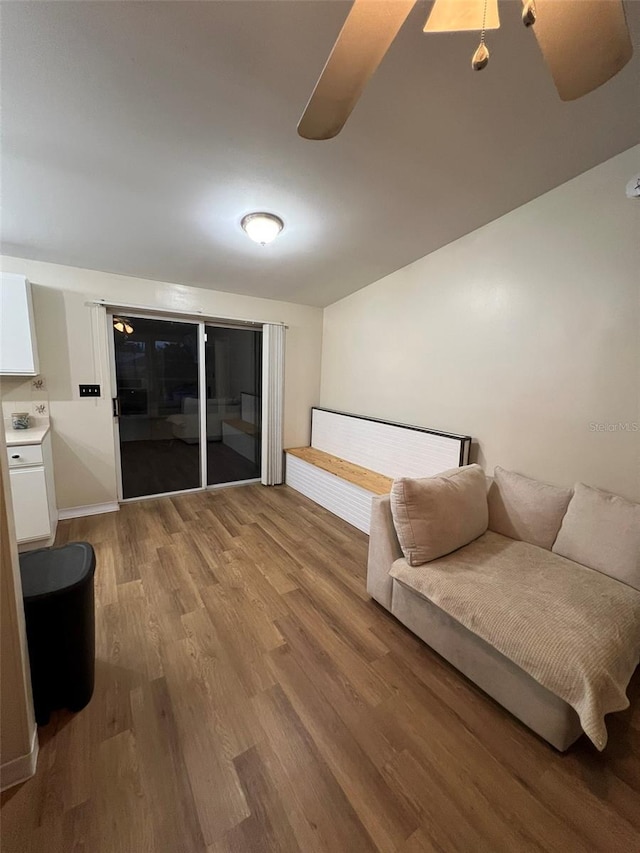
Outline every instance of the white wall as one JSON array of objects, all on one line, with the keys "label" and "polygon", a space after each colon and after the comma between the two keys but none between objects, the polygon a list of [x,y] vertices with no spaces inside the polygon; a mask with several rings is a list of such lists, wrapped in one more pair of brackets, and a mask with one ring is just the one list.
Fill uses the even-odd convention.
[{"label": "white wall", "polygon": [[625,198],[625,184],[640,168],[639,145],[537,199],[325,309],[320,403],[327,407],[468,434],[478,442],[478,459],[490,472],[497,464],[562,485],[578,480],[640,500],[640,432],[593,431],[592,424],[640,424],[640,202]]},{"label": "white wall", "polygon": [[[48,399],[53,427],[53,451],[58,507],[65,508],[115,501],[116,497],[116,475],[111,407],[108,388],[108,361],[96,327],[96,311],[87,306],[87,301],[103,298],[111,301],[187,311],[201,310],[206,316],[279,322],[287,323],[284,446],[308,444],[310,407],[318,402],[319,391],[322,315],[321,309],[264,299],[135,278],[16,258],[2,257],[2,270],[26,275],[33,284],[34,307],[41,371],[46,380],[46,392],[32,392],[30,380],[2,378],[3,408],[12,409],[10,402]],[[104,395],[101,400],[79,399],[78,385],[82,384],[102,383]]]}]

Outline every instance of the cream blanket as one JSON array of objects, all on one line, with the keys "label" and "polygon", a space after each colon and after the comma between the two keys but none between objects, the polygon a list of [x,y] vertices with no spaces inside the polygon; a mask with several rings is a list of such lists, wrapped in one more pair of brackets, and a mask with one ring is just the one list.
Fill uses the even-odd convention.
[{"label": "cream blanket", "polygon": [[542,685],[575,709],[585,732],[600,751],[607,745],[605,714],[629,707],[626,689],[640,658],[640,593],[628,586],[541,548],[487,531],[482,537],[449,555],[417,567],[410,567],[403,558],[393,564],[391,576],[435,604],[523,669]]}]

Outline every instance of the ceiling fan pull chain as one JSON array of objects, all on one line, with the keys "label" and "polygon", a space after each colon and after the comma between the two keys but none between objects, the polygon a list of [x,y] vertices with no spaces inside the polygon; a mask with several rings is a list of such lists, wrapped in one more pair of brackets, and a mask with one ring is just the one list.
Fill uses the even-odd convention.
[{"label": "ceiling fan pull chain", "polygon": [[526,27],[530,27],[535,23],[536,19],[536,13],[535,4],[534,0],[528,0],[528,2],[524,5],[522,15],[522,20],[525,26]]},{"label": "ceiling fan pull chain", "polygon": [[483,16],[480,43],[472,58],[472,68],[477,71],[484,69],[487,65],[489,61],[490,55],[489,51],[485,43],[485,31],[488,0],[484,0]]}]

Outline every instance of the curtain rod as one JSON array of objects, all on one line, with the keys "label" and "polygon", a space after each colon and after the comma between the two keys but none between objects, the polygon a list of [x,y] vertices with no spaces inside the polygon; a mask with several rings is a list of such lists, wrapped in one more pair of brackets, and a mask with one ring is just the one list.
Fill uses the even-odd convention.
[{"label": "curtain rod", "polygon": [[90,300],[84,304],[91,306],[96,305],[121,311],[142,311],[147,313],[189,317],[205,321],[225,323],[225,322],[236,323],[249,326],[262,326],[266,324],[288,327],[284,322],[280,321],[249,320],[244,318],[230,317],[223,317],[206,314],[200,308],[189,311],[154,306],[124,303],[102,299]]}]

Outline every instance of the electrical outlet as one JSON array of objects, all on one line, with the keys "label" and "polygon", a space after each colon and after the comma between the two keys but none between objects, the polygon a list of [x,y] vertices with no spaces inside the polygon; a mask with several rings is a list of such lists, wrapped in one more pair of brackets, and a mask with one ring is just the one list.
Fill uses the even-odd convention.
[{"label": "electrical outlet", "polygon": [[100,397],[101,393],[100,385],[79,385],[79,397]]}]

